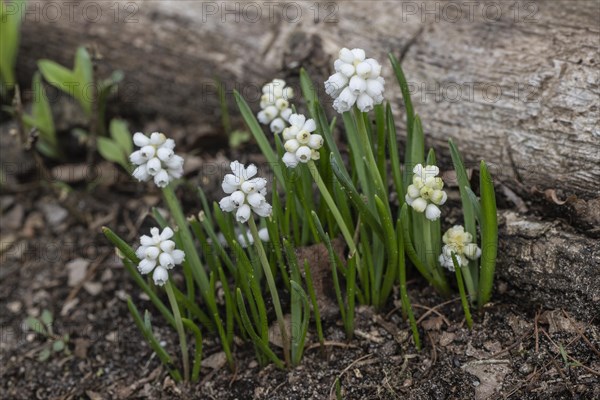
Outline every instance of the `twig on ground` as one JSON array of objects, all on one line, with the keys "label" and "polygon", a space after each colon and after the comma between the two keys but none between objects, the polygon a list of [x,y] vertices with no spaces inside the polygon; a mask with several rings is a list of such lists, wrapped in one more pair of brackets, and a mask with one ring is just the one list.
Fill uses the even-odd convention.
[{"label": "twig on ground", "polygon": [[431,332],[427,332],[427,336],[431,344],[431,349],[432,347],[431,354],[431,364],[424,375],[426,378],[429,377],[434,366],[437,361],[437,351],[436,346],[430,333]]},{"label": "twig on ground", "polygon": [[[337,347],[348,348],[359,348],[359,346],[341,342],[331,341],[323,341],[323,346]],[[306,348],[306,351],[321,347],[321,343],[313,343]]]},{"label": "twig on ground", "polygon": [[595,354],[600,357],[600,351],[598,351],[595,347],[584,334],[584,331],[581,330],[577,324],[569,315],[564,309],[561,309],[561,310],[563,314],[571,323],[579,335],[586,343]]},{"label": "twig on ground", "polygon": [[427,310],[416,322],[416,324],[420,324],[429,314],[433,313],[440,317],[444,323],[448,326],[452,325],[449,321],[443,314],[436,310],[437,307],[432,308],[425,306],[417,304],[413,304],[413,307]]},{"label": "twig on ground", "polygon": [[523,335],[512,344],[498,352],[493,354],[484,360],[491,359],[493,359],[507,352],[508,352],[520,344],[524,340],[528,338],[532,335],[531,331]]},{"label": "twig on ground", "polygon": [[[564,351],[561,353],[564,353],[568,359],[577,364],[576,366],[580,367],[597,376],[600,376],[600,372],[594,370],[584,365],[579,361]],[[542,327],[541,331],[556,348],[560,351],[561,347],[552,339],[546,331]],[[580,335],[578,335],[576,339],[578,339]],[[566,350],[565,346],[562,349]]]},{"label": "twig on ground", "polygon": [[343,370],[338,375],[334,381],[330,388],[329,397],[331,399],[336,398],[332,395],[335,389],[335,382],[339,379],[349,370],[355,365],[359,362],[365,359],[372,357],[373,355],[374,354],[370,353],[355,360],[351,363]]},{"label": "twig on ground", "polygon": [[538,325],[540,313],[540,310],[537,310],[536,313],[534,320],[534,324],[535,342],[535,352],[538,353],[539,353],[539,338]]}]

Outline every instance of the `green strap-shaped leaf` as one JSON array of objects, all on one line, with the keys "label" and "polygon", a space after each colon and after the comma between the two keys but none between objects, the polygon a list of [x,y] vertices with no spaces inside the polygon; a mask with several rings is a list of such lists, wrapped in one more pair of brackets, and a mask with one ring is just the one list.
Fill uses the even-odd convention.
[{"label": "green strap-shaped leaf", "polygon": [[[380,292],[378,296],[379,302],[378,307],[383,307],[391,291],[396,275],[396,264],[398,260],[398,250],[397,246],[396,233],[394,229],[394,225],[392,221],[386,205],[378,196],[375,196],[375,200],[380,220],[384,228],[384,233],[383,242],[386,248],[385,252],[387,260],[387,264],[385,274],[382,276],[382,271],[378,271],[376,274],[377,287],[380,288]],[[379,283],[384,275],[381,287]]]},{"label": "green strap-shaped leaf", "polygon": [[338,269],[335,254],[328,234],[324,230],[322,225],[316,213],[313,210],[311,213],[320,236],[327,249],[329,258],[330,266],[332,270],[332,277],[334,285],[334,288],[342,320],[346,321],[346,310],[339,281],[338,274]]},{"label": "green strap-shaped leaf", "polygon": [[481,266],[479,286],[479,290],[478,307],[482,307],[490,300],[495,270],[498,244],[498,230],[496,202],[493,181],[485,162],[481,160],[480,169],[481,212],[481,247],[482,251],[480,264]]},{"label": "green strap-shaped leaf", "polygon": [[404,203],[404,195],[405,197],[403,182],[402,170],[400,162],[397,137],[397,133],[394,119],[389,102],[386,106],[386,115],[389,153],[392,175],[395,188],[400,204],[400,208]]},{"label": "green strap-shaped leaf", "polygon": [[397,240],[398,240],[398,257],[399,274],[400,288],[402,308],[407,314],[416,348],[419,350],[421,349],[419,333],[408,294],[407,292],[406,277],[405,241],[401,220],[399,219],[396,224],[396,231],[398,234]]},{"label": "green strap-shaped leaf", "polygon": [[410,238],[408,209],[408,205],[405,203],[401,209],[400,218],[403,231],[404,243],[406,253],[413,264],[417,269],[422,276],[429,282],[433,285],[433,279],[429,271],[422,262],[419,258],[411,242]]},{"label": "green strap-shaped leaf", "polygon": [[399,62],[395,56],[391,52],[388,55],[397,80],[400,86],[405,106],[407,123],[407,132],[412,133],[412,128],[414,120],[414,112],[408,84],[404,73]]},{"label": "green strap-shaped leaf", "polygon": [[110,128],[109,128],[111,136],[118,145],[122,149],[123,153],[127,156],[133,152],[133,145],[132,136],[127,126],[127,122],[121,119],[112,119],[110,123]]},{"label": "green strap-shaped leaf", "polygon": [[196,382],[198,379],[201,365],[202,357],[202,348],[203,350],[202,335],[200,330],[190,319],[182,318],[183,325],[194,334],[195,340],[195,354],[193,366],[192,371],[192,382]]},{"label": "green strap-shaped leaf", "polygon": [[237,288],[236,295],[237,293],[237,301],[238,307],[240,314],[244,327],[254,343],[278,368],[283,369],[285,368],[285,365],[269,347],[268,342],[266,342],[257,335],[253,328],[248,316],[240,288]]},{"label": "green strap-shaped leaf", "polygon": [[372,211],[368,207],[363,197],[358,192],[351,180],[343,171],[336,161],[335,157],[331,157],[332,171],[339,182],[343,191],[347,194],[351,201],[357,209],[361,218],[361,221],[370,226],[379,237],[383,238],[383,231],[381,225]]},{"label": "green strap-shaped leaf", "polygon": [[[139,313],[139,312],[133,303],[130,297],[128,297],[127,302],[128,308],[133,318],[136,325],[150,346],[157,355],[172,377],[176,382],[180,382],[182,379],[180,372],[174,365],[171,358],[164,348],[159,343],[153,334],[151,327],[149,329]],[[149,321],[147,317],[145,321]]]},{"label": "green strap-shaped leaf", "polygon": [[294,318],[292,318],[292,349],[295,350],[292,361],[295,366],[299,364],[303,354],[310,316],[310,309],[307,295],[299,283],[291,279],[292,292],[298,296],[301,307],[301,318],[295,321],[299,325],[294,327]]}]

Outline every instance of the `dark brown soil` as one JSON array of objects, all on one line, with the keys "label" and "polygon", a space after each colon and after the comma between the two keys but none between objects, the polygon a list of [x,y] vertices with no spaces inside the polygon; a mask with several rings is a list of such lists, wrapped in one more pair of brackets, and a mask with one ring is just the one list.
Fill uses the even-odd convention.
[{"label": "dark brown soil", "polygon": [[[339,377],[342,399],[477,399],[500,398],[523,399],[600,399],[600,331],[598,320],[576,321],[566,311],[537,309],[527,304],[512,302],[497,291],[492,303],[476,316],[473,330],[466,328],[458,299],[442,299],[416,277],[409,282],[409,291],[418,321],[424,349],[417,351],[406,323],[391,306],[379,314],[364,306],[357,310],[356,338],[347,342],[336,318],[325,321],[326,347],[320,350],[313,332],[302,366],[289,371],[257,366],[251,346],[236,347],[237,370],[233,373],[224,365],[217,345],[209,339],[205,345],[205,358],[209,359],[198,384],[175,384],[142,338],[129,315],[125,299],[130,294],[140,309],[153,308],[133,283],[100,232],[101,225],[113,226],[127,240],[133,241],[146,221],[148,207],[161,204],[158,193],[148,195],[140,185],[133,185],[121,175],[115,184],[94,186],[75,183],[70,193],[34,181],[5,188],[0,196],[2,208],[2,234],[0,281],[1,399],[171,399],[176,398],[247,399],[335,399],[335,380]],[[45,308],[54,313],[54,333],[71,335],[67,353],[56,353],[47,361],[38,361],[38,354],[48,343],[44,337],[22,329],[26,316],[38,316]],[[176,336],[159,317],[152,321],[157,334],[171,354],[177,354]],[[85,277],[77,283],[72,260],[86,259]]]}]

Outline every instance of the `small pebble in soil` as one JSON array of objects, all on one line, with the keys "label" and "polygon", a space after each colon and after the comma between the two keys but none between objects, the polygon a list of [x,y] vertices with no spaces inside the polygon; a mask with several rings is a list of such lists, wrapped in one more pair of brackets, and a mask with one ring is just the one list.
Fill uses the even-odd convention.
[{"label": "small pebble in soil", "polygon": [[59,224],[64,221],[68,214],[67,210],[56,204],[48,203],[44,203],[46,204],[41,204],[42,212],[43,212],[47,222],[51,226],[55,226]]},{"label": "small pebble in soil", "polygon": [[523,374],[529,374],[533,369],[532,365],[528,363],[524,363],[519,369],[519,372]]},{"label": "small pebble in soil", "polygon": [[14,313],[18,313],[21,311],[22,307],[22,303],[18,301],[14,301],[7,303],[7,308],[10,312]]}]

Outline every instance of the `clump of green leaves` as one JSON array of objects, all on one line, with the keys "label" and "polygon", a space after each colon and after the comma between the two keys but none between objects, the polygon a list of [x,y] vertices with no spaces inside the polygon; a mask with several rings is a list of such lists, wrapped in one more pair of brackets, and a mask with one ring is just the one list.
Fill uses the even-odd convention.
[{"label": "clump of green leaves", "polygon": [[58,142],[52,112],[51,107],[42,82],[40,73],[36,72],[33,78],[32,84],[33,92],[33,101],[31,114],[23,113],[22,118],[26,130],[36,129],[39,134],[38,139],[36,142],[36,147],[38,151],[47,157],[55,159],[63,159],[62,150]]},{"label": "clump of green leaves", "polygon": [[55,333],[53,329],[53,323],[54,321],[52,313],[48,309],[44,309],[39,318],[29,316],[25,321],[25,323],[28,329],[46,338],[45,344],[38,354],[38,360],[42,362],[46,361],[54,354],[62,353],[65,355],[70,355],[70,352],[68,348],[69,338],[69,334],[60,335]]},{"label": "clump of green leaves", "polygon": [[97,114],[99,133],[102,134],[104,130],[104,114],[108,97],[115,92],[118,84],[123,78],[123,73],[115,70],[109,78],[103,80],[99,80],[94,75],[94,63],[90,54],[85,47],[82,46],[77,49],[74,59],[74,64],[73,69],[69,69],[51,60],[43,59],[38,61],[38,67],[46,82],[54,86],[75,99],[79,104],[88,118],[92,118],[94,110]]},{"label": "clump of green leaves", "polygon": [[[260,221],[259,226],[268,231],[269,242],[263,243],[253,217],[241,224],[230,212],[224,212],[217,203],[210,204],[202,190],[198,189],[198,199],[202,209],[196,216],[186,218],[172,182],[162,190],[175,227],[174,240],[177,247],[185,251],[183,270],[185,288],[178,289],[172,280],[166,286],[170,309],[148,280],[135,269],[141,261],[129,245],[108,228],[103,228],[104,235],[121,251],[125,267],[165,319],[179,334],[185,380],[190,375],[186,332],[196,338],[196,361],[201,355],[201,331],[217,336],[230,366],[235,367],[232,352],[235,337],[252,346],[261,365],[270,362],[281,368],[290,368],[301,363],[310,324],[314,324],[320,343],[325,343],[309,262],[300,258],[297,249],[312,245],[319,246],[331,271],[332,283],[347,338],[351,339],[354,332],[354,315],[356,302],[382,309],[388,305],[394,284],[399,283],[402,313],[412,330],[415,346],[420,349],[419,332],[408,294],[406,278],[408,260],[441,295],[450,295],[449,275],[439,260],[441,244],[441,213],[425,215],[405,202],[409,178],[416,164],[432,166],[438,172],[435,151],[425,152],[424,126],[414,111],[403,71],[395,58],[389,56],[403,94],[407,121],[407,143],[402,164],[398,143],[398,136],[391,103],[374,105],[374,118],[356,108],[341,114],[348,152],[342,156],[341,147],[334,139],[335,120],[329,120],[317,97],[315,87],[305,71],[301,70],[300,81],[309,114],[325,145],[314,149],[319,154],[289,168],[281,161],[286,152],[280,136],[267,137],[247,102],[235,91],[235,99],[248,128],[273,171],[271,215]],[[449,144],[459,179],[466,228],[483,250],[477,268],[478,280],[472,279],[471,266],[457,267],[456,277],[467,321],[471,325],[469,305],[483,306],[490,298],[496,255],[497,233],[496,210],[493,184],[485,163],[480,164],[480,200],[471,190],[456,148]],[[182,377],[163,348],[157,348],[147,313],[143,320],[131,302],[130,309],[141,331],[176,380]],[[113,136],[108,153],[117,162],[124,162],[118,155],[126,150]],[[274,325],[279,328],[281,348],[277,347],[268,333]],[[155,210],[152,217],[163,230],[170,222]],[[334,238],[344,239],[341,251],[334,250]],[[222,123],[228,127],[228,117]]]},{"label": "clump of green leaves", "polygon": [[[75,57],[73,69],[69,69],[51,60],[38,60],[39,71],[35,73],[32,82],[32,88],[33,96],[31,113],[26,113],[20,103],[5,109],[22,120],[24,130],[36,133],[36,149],[46,157],[62,160],[65,155],[56,131],[50,103],[44,85],[44,81],[60,90],[76,100],[88,120],[88,129],[77,128],[72,132],[83,142],[87,144],[91,152],[97,148],[101,155],[108,160],[119,163],[124,169],[129,169],[127,157],[131,150],[131,134],[125,129],[123,121],[110,122],[110,137],[106,138],[106,130],[105,113],[108,100],[111,95],[115,94],[119,83],[123,78],[123,72],[115,71],[106,79],[98,81],[94,74],[94,61],[85,47],[78,47]],[[24,132],[21,136],[26,137],[30,136]],[[20,95],[16,98],[20,102]]]},{"label": "clump of green leaves", "polygon": [[125,121],[120,119],[112,119],[109,127],[110,137],[99,137],[97,144],[98,151],[103,158],[109,161],[117,163],[123,167],[127,171],[131,171],[131,164],[129,160],[129,156],[133,151],[133,145],[132,136]]}]

